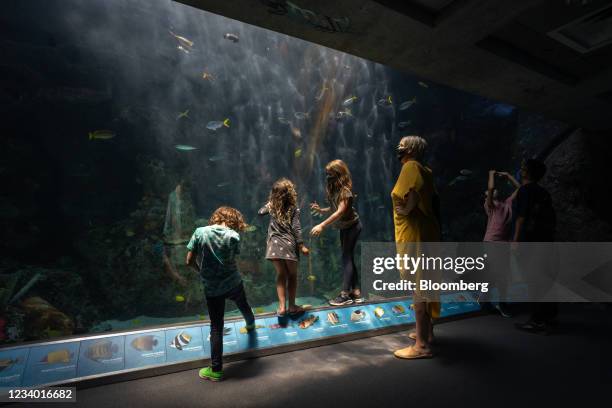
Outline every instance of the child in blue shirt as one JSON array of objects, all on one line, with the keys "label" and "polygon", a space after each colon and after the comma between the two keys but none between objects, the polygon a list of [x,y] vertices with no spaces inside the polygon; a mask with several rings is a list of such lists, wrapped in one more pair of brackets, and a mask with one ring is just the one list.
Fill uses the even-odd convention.
[{"label": "child in blue shirt", "polygon": [[255,331],[255,319],[246,297],[241,277],[238,271],[235,258],[239,251],[240,236],[237,231],[242,231],[247,226],[241,213],[236,209],[229,207],[219,207],[210,218],[208,226],[196,229],[187,246],[188,251],[186,263],[198,269],[202,278],[211,325],[210,339],[211,347],[211,366],[200,370],[199,377],[215,381],[223,380],[222,364],[225,299],[230,299],[234,301],[246,321],[246,330],[251,333]]}]

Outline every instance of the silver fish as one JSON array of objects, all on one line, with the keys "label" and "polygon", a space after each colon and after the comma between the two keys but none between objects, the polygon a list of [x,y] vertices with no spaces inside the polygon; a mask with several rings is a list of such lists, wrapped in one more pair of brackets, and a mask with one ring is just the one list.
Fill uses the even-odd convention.
[{"label": "silver fish", "polygon": [[197,150],[197,148],[189,145],[188,145],[179,144],[175,145],[175,148],[180,151],[190,151]]},{"label": "silver fish", "polygon": [[416,97],[411,100],[404,102],[399,106],[399,110],[404,110],[408,109],[416,103]]}]

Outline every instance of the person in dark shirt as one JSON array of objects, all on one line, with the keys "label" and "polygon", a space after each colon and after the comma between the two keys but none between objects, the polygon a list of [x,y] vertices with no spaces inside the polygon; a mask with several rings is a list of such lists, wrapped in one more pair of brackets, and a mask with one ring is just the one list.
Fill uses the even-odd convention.
[{"label": "person in dark shirt", "polygon": [[[529,242],[548,243],[553,241],[556,225],[556,218],[551,197],[547,190],[538,184],[547,171],[544,163],[535,159],[530,159],[523,162],[521,166],[521,186],[516,195],[514,211],[514,235],[513,239],[514,243]],[[520,330],[538,333],[548,333],[551,325],[557,313],[557,304],[552,302],[545,302],[539,301],[531,304],[531,316],[527,322],[516,326]],[[527,245],[521,246],[518,256],[519,262],[530,267],[537,265],[545,268],[549,267],[547,257],[543,252],[548,247],[544,244],[539,244],[536,249],[534,245]],[[532,271],[532,273],[543,274],[543,270]],[[529,277],[537,280],[539,277]],[[516,248],[519,244],[514,244]]]}]

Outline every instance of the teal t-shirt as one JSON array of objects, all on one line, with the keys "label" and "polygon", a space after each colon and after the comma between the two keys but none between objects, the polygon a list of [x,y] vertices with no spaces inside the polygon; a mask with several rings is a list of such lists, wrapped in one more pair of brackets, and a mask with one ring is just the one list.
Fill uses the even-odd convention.
[{"label": "teal t-shirt", "polygon": [[219,296],[224,294],[238,286],[242,281],[241,277],[238,271],[235,258],[239,251],[240,236],[237,232],[230,228],[218,225],[210,225],[212,226],[201,227],[196,229],[187,246],[188,250],[192,252],[196,258],[196,264],[200,271],[204,286],[205,294],[210,297]]}]

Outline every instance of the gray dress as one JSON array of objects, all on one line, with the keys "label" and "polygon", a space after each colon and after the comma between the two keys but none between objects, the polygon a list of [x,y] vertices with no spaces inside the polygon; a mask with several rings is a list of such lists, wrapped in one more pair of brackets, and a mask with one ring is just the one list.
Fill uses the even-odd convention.
[{"label": "gray dress", "polygon": [[294,209],[290,218],[290,224],[286,224],[279,221],[271,214],[267,205],[258,210],[258,215],[270,215],[270,221],[268,229],[266,255],[266,259],[271,260],[278,260],[282,259],[296,261],[299,259],[299,253],[298,246],[303,243],[301,235],[300,212],[298,208]]}]

